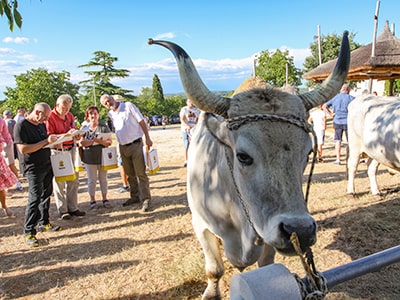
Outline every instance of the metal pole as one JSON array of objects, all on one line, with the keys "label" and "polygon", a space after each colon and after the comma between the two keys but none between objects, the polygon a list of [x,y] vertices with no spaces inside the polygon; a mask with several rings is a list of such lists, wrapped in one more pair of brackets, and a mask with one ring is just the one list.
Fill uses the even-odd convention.
[{"label": "metal pole", "polygon": [[[368,256],[362,258],[341,266],[322,272],[323,277],[326,279],[328,288],[329,289],[336,285],[363,275],[380,270],[381,269],[392,264],[400,262],[400,245],[399,245]],[[304,283],[308,284],[306,279],[302,279]]]},{"label": "metal pole", "polygon": [[255,53],[257,54],[254,54],[253,59],[253,76],[255,79],[256,75],[256,70],[257,62],[259,55],[259,53]]},{"label": "metal pole", "polygon": [[96,101],[95,86],[95,78],[93,78],[93,94],[94,106],[96,106]]},{"label": "metal pole", "polygon": [[318,26],[318,45],[319,61],[319,65],[323,64],[322,63],[322,59],[321,44],[320,26],[319,24]]},{"label": "metal pole", "polygon": [[285,67],[286,81],[286,86],[288,86],[288,78],[289,74],[288,65],[287,61]]},{"label": "metal pole", "polygon": [[378,16],[380,4],[380,0],[378,0],[376,6],[376,11],[374,17],[374,28],[373,39],[372,50],[371,57],[375,57],[376,39],[376,35],[378,23]]}]

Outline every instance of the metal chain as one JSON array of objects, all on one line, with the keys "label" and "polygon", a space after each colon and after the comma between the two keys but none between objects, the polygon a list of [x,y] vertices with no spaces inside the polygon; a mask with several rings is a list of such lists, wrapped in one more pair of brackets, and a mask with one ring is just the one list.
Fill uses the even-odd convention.
[{"label": "metal chain", "polygon": [[302,299],[311,300],[323,300],[328,292],[327,284],[326,280],[321,273],[317,271],[315,265],[311,248],[308,247],[304,253],[301,249],[297,234],[295,232],[291,234],[290,239],[295,250],[297,254],[300,258],[306,273],[306,277],[310,285],[310,289],[309,291],[306,285],[297,274],[294,274],[295,278],[299,285],[302,296]]}]

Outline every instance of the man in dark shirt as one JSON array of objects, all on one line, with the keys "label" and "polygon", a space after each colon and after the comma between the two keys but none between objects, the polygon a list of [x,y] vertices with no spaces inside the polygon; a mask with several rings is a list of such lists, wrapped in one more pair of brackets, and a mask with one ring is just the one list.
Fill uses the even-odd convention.
[{"label": "man in dark shirt", "polygon": [[24,231],[26,244],[31,247],[35,247],[40,246],[36,237],[36,225],[39,224],[38,231],[58,231],[62,228],[49,222],[49,213],[50,199],[53,189],[52,181],[53,175],[50,158],[50,149],[43,147],[57,140],[57,135],[52,135],[48,136],[44,122],[48,119],[51,109],[49,105],[43,102],[35,105],[33,111],[23,120],[15,125],[14,132],[14,141],[23,158],[24,173],[28,180],[28,201],[25,212]]}]

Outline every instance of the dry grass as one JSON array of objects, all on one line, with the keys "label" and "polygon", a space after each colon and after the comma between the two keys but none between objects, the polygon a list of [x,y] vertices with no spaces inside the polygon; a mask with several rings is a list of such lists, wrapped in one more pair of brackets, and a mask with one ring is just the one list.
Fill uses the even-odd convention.
[{"label": "dry grass", "polygon": [[[114,207],[111,211],[102,208],[90,212],[84,172],[82,172],[79,198],[80,208],[87,211],[87,216],[69,221],[58,221],[53,202],[50,214],[53,221],[63,226],[62,232],[37,234],[41,244],[37,250],[25,247],[22,234],[24,209],[27,193],[17,193],[8,200],[9,205],[19,216],[15,219],[0,218],[0,253],[1,257],[0,272],[0,299],[200,299],[206,284],[203,255],[199,244],[193,234],[190,215],[186,200],[186,169],[182,168],[183,156],[181,137],[177,125],[163,130],[159,127],[150,132],[158,150],[162,168],[158,174],[151,176],[152,202],[151,212],[143,213],[136,207],[130,208],[121,207],[128,194],[116,194],[120,181],[118,171],[112,170],[109,174],[109,197]],[[323,271],[384,249],[395,246],[399,243],[399,229],[398,213],[400,209],[400,199],[397,190],[399,175],[391,176],[382,168],[378,179],[387,196],[380,200],[375,199],[368,194],[368,182],[365,172],[365,166],[361,166],[356,182],[359,198],[349,199],[345,196],[346,186],[344,166],[333,165],[333,142],[329,138],[324,155],[326,162],[317,165],[308,206],[319,225],[318,242],[313,248],[317,268]],[[331,299],[398,299],[400,295],[400,265],[391,266],[380,272],[367,275],[335,287],[326,298]],[[304,276],[300,262],[296,257],[287,258],[278,255],[277,260],[299,275]],[[226,274],[221,283],[224,298],[229,299],[229,279],[239,272],[226,262]]]}]

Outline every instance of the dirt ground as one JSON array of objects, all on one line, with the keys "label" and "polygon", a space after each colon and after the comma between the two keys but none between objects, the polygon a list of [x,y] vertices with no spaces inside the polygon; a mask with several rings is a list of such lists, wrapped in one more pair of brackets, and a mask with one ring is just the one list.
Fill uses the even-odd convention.
[{"label": "dirt ground", "polygon": [[[183,152],[179,126],[169,126],[165,129],[152,127],[151,135],[159,154],[161,169],[159,173],[150,176],[152,196],[151,210],[146,213],[140,211],[139,207],[121,207],[129,195],[116,193],[121,185],[118,170],[109,170],[109,198],[114,208],[89,210],[89,199],[87,193],[85,172],[80,173],[79,207],[87,212],[87,216],[67,221],[58,220],[53,199],[51,204],[50,215],[53,222],[62,226],[63,230],[59,232],[37,234],[41,246],[33,250],[25,246],[22,234],[24,210],[27,199],[25,180],[23,192],[15,192],[8,200],[9,207],[18,215],[12,220],[0,213],[0,299],[200,299],[206,284],[204,269],[204,258],[199,244],[193,233],[190,214],[186,199],[186,170],[183,166]],[[346,197],[345,165],[334,165],[334,144],[329,134],[324,150],[325,163],[317,163],[309,200],[309,209],[319,225],[318,242],[313,248],[317,270],[324,271],[370,254],[398,245],[400,234],[399,216],[400,202],[398,185],[399,175],[390,176],[384,167],[379,170],[378,181],[385,195],[382,199],[375,199],[369,193],[369,185],[364,165],[360,166],[356,181],[358,197],[352,200]],[[400,263],[336,286],[328,294],[327,299],[400,299]],[[293,272],[303,277],[304,272],[299,259],[295,257],[288,258],[277,255],[277,262],[282,263]],[[229,300],[229,284],[231,277],[239,272],[226,262],[226,273],[220,283],[224,298]]]}]

